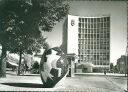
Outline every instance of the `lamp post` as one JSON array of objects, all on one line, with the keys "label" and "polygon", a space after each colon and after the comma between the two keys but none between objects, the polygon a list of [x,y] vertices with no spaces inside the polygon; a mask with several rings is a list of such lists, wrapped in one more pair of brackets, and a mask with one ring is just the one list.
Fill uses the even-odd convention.
[{"label": "lamp post", "polygon": [[125,92],[128,92],[128,45],[126,48],[126,68],[125,66],[126,71],[127,83],[127,90],[126,88]]},{"label": "lamp post", "polygon": [[127,31],[126,29],[127,33],[127,41],[126,54],[126,67],[127,79],[127,88],[126,92],[128,92],[128,0],[126,0],[127,8]]},{"label": "lamp post", "polygon": [[126,69],[125,67],[126,71],[127,83],[127,90],[126,88],[125,92],[128,92],[128,0],[126,0],[127,8],[127,31],[126,29],[127,33],[127,40],[126,53],[125,52],[126,56]]}]

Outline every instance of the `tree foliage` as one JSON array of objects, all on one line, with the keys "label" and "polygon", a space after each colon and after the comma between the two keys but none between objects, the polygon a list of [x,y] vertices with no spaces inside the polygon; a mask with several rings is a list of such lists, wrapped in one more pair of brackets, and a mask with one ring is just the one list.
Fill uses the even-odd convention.
[{"label": "tree foliage", "polygon": [[[5,0],[3,5],[1,5],[0,10],[1,11],[0,18],[0,22],[1,28],[0,26],[1,35],[2,36],[0,36],[2,40],[0,40],[1,43],[6,45],[6,48],[12,51],[13,50],[11,49],[16,47],[14,45],[15,45],[20,48],[16,48],[17,50],[25,48],[26,50],[26,47],[30,46],[31,43],[35,42],[35,39],[39,38],[39,37],[41,34],[40,30],[45,31],[51,31],[53,27],[56,23],[56,21],[60,21],[67,14],[69,6],[61,1],[63,0]],[[13,44],[13,48],[12,45],[12,43]]]},{"label": "tree foliage", "polygon": [[[60,0],[2,0],[0,6],[0,44],[1,44],[4,51],[3,52],[9,51],[13,53],[17,53],[21,54],[30,51],[39,51],[39,49],[42,45],[42,43],[44,39],[42,36],[42,32],[40,31],[45,31],[50,32],[56,23],[60,21],[67,15],[69,7],[67,3],[64,2],[66,1]],[[5,54],[3,55],[3,54],[1,55],[6,56]],[[1,63],[0,63],[1,66],[3,64]]]},{"label": "tree foliage", "polygon": [[113,72],[114,71],[114,67],[113,63],[110,63],[110,72]]}]

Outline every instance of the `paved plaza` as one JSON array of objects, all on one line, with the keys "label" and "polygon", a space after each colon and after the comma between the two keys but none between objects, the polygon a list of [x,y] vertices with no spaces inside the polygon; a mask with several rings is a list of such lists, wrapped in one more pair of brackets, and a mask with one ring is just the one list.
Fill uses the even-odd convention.
[{"label": "paved plaza", "polygon": [[[43,85],[39,75],[37,74],[35,75],[29,74],[22,76],[16,76],[16,74],[14,73],[7,73],[7,78],[1,78],[0,81],[0,91],[76,91],[93,92],[124,92],[124,89],[126,89],[126,77],[116,74],[110,76],[110,74],[109,74],[106,76],[102,74],[98,73],[98,74],[91,73],[93,74],[78,74],[74,77],[67,77],[65,78],[61,81],[53,88],[43,88]],[[116,75],[118,76],[115,76]]]},{"label": "paved plaza", "polygon": [[62,90],[62,91],[64,90],[79,91],[79,90],[87,92],[124,92],[124,89],[126,89],[126,77],[110,76],[111,77],[107,76],[87,75],[81,76],[83,75],[78,75],[75,77],[71,78],[67,77],[63,82],[62,84],[61,82],[59,87],[58,85],[58,90]]}]

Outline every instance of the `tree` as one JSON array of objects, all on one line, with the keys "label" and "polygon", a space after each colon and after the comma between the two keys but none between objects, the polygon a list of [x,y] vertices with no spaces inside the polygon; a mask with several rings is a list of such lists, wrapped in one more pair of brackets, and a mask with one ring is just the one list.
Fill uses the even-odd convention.
[{"label": "tree", "polygon": [[39,72],[39,64],[36,60],[32,66],[32,73],[38,74]]},{"label": "tree", "polygon": [[50,47],[48,43],[46,42],[45,41],[43,48],[43,49],[48,50]]},{"label": "tree", "polygon": [[[37,38],[39,40],[41,36],[41,31],[45,31],[50,32],[56,23],[57,22],[61,21],[67,14],[69,9],[69,7],[67,3],[64,2],[66,1],[60,0],[3,0],[1,1],[0,10],[0,43],[2,46],[2,54],[0,60],[0,77],[4,77],[6,76],[5,71],[6,73],[6,62],[4,61],[6,56],[6,52],[9,51],[15,53],[19,53],[20,57],[22,56],[22,54],[30,49],[30,50],[34,50],[33,46],[34,47],[36,47],[37,43],[36,45]],[[21,58],[19,59],[21,60]]]},{"label": "tree", "polygon": [[113,63],[110,63],[110,72],[113,72],[114,68]]},{"label": "tree", "polygon": [[44,39],[41,35],[41,37],[34,39],[35,38],[27,39],[22,40],[24,41],[20,40],[20,42],[26,42],[19,45],[15,46],[17,45],[10,46],[12,47],[10,51],[13,53],[15,53],[19,54],[20,58],[19,61],[18,74],[19,76],[20,74],[20,68],[22,56],[22,54],[26,53],[27,54],[32,54],[34,52],[38,53],[39,51],[40,53],[40,50],[43,46],[45,41],[45,37]]},{"label": "tree", "polygon": [[119,71],[118,66],[116,64],[114,67],[114,73],[118,73]]}]

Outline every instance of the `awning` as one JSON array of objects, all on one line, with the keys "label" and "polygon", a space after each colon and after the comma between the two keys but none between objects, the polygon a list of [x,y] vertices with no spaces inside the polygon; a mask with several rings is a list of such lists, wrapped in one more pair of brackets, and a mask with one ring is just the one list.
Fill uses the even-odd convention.
[{"label": "awning", "polygon": [[87,63],[78,63],[78,67],[76,68],[82,68],[89,67],[93,67],[95,66],[91,63],[85,62]]},{"label": "awning", "polygon": [[18,64],[12,62],[6,61],[13,66],[18,66]]}]

